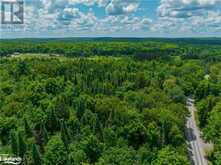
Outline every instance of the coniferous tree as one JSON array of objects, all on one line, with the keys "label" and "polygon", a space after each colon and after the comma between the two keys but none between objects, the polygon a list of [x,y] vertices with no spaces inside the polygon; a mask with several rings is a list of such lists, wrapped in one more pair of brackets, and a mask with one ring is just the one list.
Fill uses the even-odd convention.
[{"label": "coniferous tree", "polygon": [[13,130],[10,135],[11,144],[11,148],[12,152],[14,155],[18,155],[18,144],[15,132]]},{"label": "coniferous tree", "polygon": [[42,164],[41,155],[38,148],[36,144],[33,144],[32,151],[32,155],[33,163],[36,165],[41,165]]},{"label": "coniferous tree", "polygon": [[29,137],[33,136],[33,133],[25,117],[24,121],[25,131],[27,137]]},{"label": "coniferous tree", "polygon": [[65,147],[66,147],[67,150],[68,147],[69,142],[70,144],[70,138],[66,124],[62,119],[61,124],[61,138],[63,142]]},{"label": "coniferous tree", "polygon": [[49,136],[47,131],[45,127],[45,124],[42,124],[41,128],[41,132],[43,140],[44,145],[46,145],[49,140]]},{"label": "coniferous tree", "polygon": [[20,157],[23,158],[24,154],[25,154],[26,150],[27,149],[26,144],[23,138],[23,136],[21,132],[19,132],[18,135],[18,152]]},{"label": "coniferous tree", "polygon": [[78,83],[76,74],[75,73],[74,80],[74,84],[77,85]]},{"label": "coniferous tree", "polygon": [[51,110],[51,111],[48,117],[48,121],[47,125],[50,132],[52,133],[57,130],[59,129],[59,122],[55,113],[54,110]]}]

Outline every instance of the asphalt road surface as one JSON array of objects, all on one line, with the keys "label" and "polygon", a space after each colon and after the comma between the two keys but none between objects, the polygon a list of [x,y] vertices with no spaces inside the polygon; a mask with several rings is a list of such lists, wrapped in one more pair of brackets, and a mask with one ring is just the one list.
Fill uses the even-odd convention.
[{"label": "asphalt road surface", "polygon": [[190,115],[187,120],[186,127],[186,131],[187,141],[189,154],[190,160],[191,158],[192,165],[208,165],[208,162],[206,158],[205,159],[204,143],[200,136],[200,132],[195,120],[195,116],[194,113],[196,110],[195,106],[194,105],[194,100],[193,100],[190,98],[188,98],[187,101],[187,108],[189,109],[190,113]]}]

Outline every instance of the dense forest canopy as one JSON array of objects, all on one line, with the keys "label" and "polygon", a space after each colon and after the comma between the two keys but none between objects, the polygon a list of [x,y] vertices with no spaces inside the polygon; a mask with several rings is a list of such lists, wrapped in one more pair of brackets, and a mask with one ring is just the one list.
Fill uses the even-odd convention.
[{"label": "dense forest canopy", "polygon": [[185,38],[187,39],[138,39],[140,38],[134,39],[120,38],[116,39],[110,38],[89,38],[79,39],[67,38],[65,39],[28,39],[0,40],[0,56],[9,55],[15,53],[39,53],[60,54],[72,57],[75,56],[81,57],[98,55],[99,56],[130,56],[138,58],[146,59],[167,58],[172,55],[173,56],[179,55],[183,58],[200,59],[217,60],[221,59],[220,55],[221,49],[221,41],[219,38],[197,39]]},{"label": "dense forest canopy", "polygon": [[0,45],[1,58],[0,63],[0,153],[6,153],[20,156],[23,160],[23,164],[46,165],[56,164],[61,165],[65,164],[70,165],[89,164],[104,165],[108,164],[131,165],[137,164],[150,165],[189,165],[187,146],[185,140],[185,124],[188,111],[185,105],[186,96],[191,95],[196,98],[198,112],[199,124],[203,131],[206,139],[215,143],[214,151],[209,154],[210,162],[216,165],[221,165],[221,102],[220,98],[221,88],[221,64],[219,59],[221,55],[221,47],[214,45],[192,45],[188,43],[181,45],[175,42],[163,41],[84,41],[28,40],[23,41],[15,40],[3,40]]}]

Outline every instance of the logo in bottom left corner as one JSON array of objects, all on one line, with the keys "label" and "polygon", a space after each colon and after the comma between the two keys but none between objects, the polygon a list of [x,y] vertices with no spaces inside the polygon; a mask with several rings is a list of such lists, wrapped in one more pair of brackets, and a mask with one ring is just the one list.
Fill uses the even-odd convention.
[{"label": "logo in bottom left corner", "polygon": [[22,160],[20,157],[13,156],[6,154],[0,154],[0,165],[1,163],[6,164],[10,164],[17,165],[21,164]]}]

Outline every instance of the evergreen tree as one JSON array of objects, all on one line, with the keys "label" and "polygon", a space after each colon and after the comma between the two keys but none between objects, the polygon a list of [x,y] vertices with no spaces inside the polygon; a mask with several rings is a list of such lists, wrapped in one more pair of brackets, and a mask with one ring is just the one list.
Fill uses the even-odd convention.
[{"label": "evergreen tree", "polygon": [[66,124],[62,119],[61,124],[61,138],[63,142],[65,147],[66,147],[67,150],[68,147],[69,142],[70,144],[70,138]]},{"label": "evergreen tree", "polygon": [[45,127],[45,124],[42,124],[41,131],[42,136],[43,140],[43,143],[46,145],[49,140],[49,136],[47,131]]},{"label": "evergreen tree", "polygon": [[65,165],[67,164],[68,156],[66,150],[64,146],[64,144],[61,139],[60,136],[52,136],[48,142],[47,146],[46,147],[44,155],[43,154],[44,165]]},{"label": "evergreen tree", "polygon": [[77,85],[78,83],[76,73],[74,76],[74,84]]},{"label": "evergreen tree", "polygon": [[15,76],[19,76],[17,78],[22,75],[27,75],[29,72],[29,68],[26,61],[19,61],[16,67],[16,71],[17,75]]},{"label": "evergreen tree", "polygon": [[11,150],[14,155],[18,155],[18,144],[15,132],[13,130],[10,135],[11,145]]},{"label": "evergreen tree", "polygon": [[40,129],[37,135],[37,143],[40,147],[40,150],[43,151],[44,151],[44,147],[47,143],[49,141],[49,137],[46,127],[45,129],[45,124],[43,123],[40,124]]},{"label": "evergreen tree", "polygon": [[57,130],[59,129],[59,122],[55,113],[53,109],[52,109],[49,114],[47,124],[49,131],[52,133]]},{"label": "evergreen tree", "polygon": [[33,136],[33,134],[32,130],[29,125],[25,117],[24,119],[24,123],[26,136],[29,137]]},{"label": "evergreen tree", "polygon": [[42,164],[41,155],[38,148],[36,144],[33,144],[32,150],[32,154],[33,162],[35,165],[41,165]]},{"label": "evergreen tree", "polygon": [[27,149],[26,144],[23,138],[23,136],[21,132],[19,132],[18,135],[18,152],[20,157],[23,158],[24,154],[25,154],[26,150]]}]

